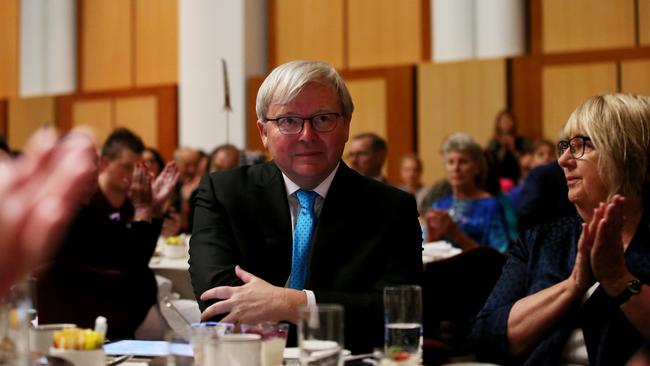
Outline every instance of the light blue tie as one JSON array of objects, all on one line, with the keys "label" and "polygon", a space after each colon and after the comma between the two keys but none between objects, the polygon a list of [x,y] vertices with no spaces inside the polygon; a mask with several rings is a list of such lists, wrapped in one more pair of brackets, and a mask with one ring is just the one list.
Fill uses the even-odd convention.
[{"label": "light blue tie", "polygon": [[317,193],[313,191],[308,191],[298,190],[295,194],[299,201],[301,207],[294,230],[292,260],[292,267],[290,279],[290,288],[301,290],[304,288],[307,266],[310,249],[310,244],[314,228],[315,219],[313,209],[314,204]]}]

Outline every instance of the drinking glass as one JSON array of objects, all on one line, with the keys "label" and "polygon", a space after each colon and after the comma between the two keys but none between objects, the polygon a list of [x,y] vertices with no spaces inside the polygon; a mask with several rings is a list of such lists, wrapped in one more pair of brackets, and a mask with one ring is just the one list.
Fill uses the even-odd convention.
[{"label": "drinking glass", "polygon": [[203,322],[191,324],[190,341],[194,356],[194,364],[197,366],[203,366],[208,365],[204,355],[208,352],[207,348],[211,347],[224,335],[231,332],[233,327],[233,323]]},{"label": "drinking glass", "polygon": [[399,353],[405,353],[413,357],[421,358],[422,340],[421,324],[422,322],[422,300],[421,287],[413,285],[402,285],[404,286],[385,287],[383,292],[385,327],[385,353],[391,357]]},{"label": "drinking glass", "polygon": [[344,343],[344,310],[341,305],[329,304],[321,304],[321,305],[309,307],[303,307],[300,311],[300,320],[298,324],[298,340],[300,351],[300,359],[301,365],[320,366],[338,366],[343,364],[343,360],[341,355]]},{"label": "drinking glass", "polygon": [[8,296],[4,299],[0,298],[0,364],[15,365],[19,365],[28,364],[30,358],[29,347],[29,330],[31,323],[35,316],[35,312],[33,304],[34,280],[26,279],[13,285],[10,290]]},{"label": "drinking glass", "polygon": [[283,364],[283,354],[286,344],[289,328],[289,324],[285,323],[271,322],[262,322],[254,325],[244,324],[240,325],[243,333],[259,334],[261,337],[261,366],[277,366]]}]

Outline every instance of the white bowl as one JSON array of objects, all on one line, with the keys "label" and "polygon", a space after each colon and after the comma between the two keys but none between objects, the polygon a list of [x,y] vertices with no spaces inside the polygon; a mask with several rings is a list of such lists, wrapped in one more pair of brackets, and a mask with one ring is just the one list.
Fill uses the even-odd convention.
[{"label": "white bowl", "polygon": [[30,327],[29,333],[30,351],[43,355],[49,354],[48,353],[53,341],[53,336],[55,332],[66,328],[73,328],[77,326],[75,324],[61,323],[57,323],[53,324],[46,324]]},{"label": "white bowl", "polygon": [[71,362],[76,366],[106,366],[106,358],[104,350],[102,348],[93,350],[67,350],[50,347],[50,355],[59,357],[67,360]]},{"label": "white bowl", "polygon": [[164,244],[163,248],[164,256],[170,258],[182,258],[187,256],[188,254],[187,248],[184,244],[176,245]]}]

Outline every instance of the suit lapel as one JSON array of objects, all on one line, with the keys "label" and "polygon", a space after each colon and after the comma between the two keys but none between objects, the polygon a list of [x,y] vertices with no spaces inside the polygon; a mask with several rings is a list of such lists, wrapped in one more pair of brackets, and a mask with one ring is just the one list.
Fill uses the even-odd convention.
[{"label": "suit lapel", "polygon": [[[345,248],[337,249],[338,244],[342,244],[341,240],[337,240],[336,237],[342,235],[346,229],[350,227],[348,224],[355,215],[355,206],[350,202],[354,202],[351,193],[356,191],[352,186],[354,184],[354,172],[341,161],[337,172],[333,180],[324,203],[313,235],[307,277],[306,286],[311,283],[311,275],[312,269],[316,268],[319,264],[323,266],[322,260],[327,257],[322,253],[341,253]],[[318,264],[312,261],[313,258],[319,258]]]},{"label": "suit lapel", "polygon": [[261,235],[265,241],[264,245],[269,246],[276,259],[282,263],[273,263],[269,267],[275,267],[272,272],[281,272],[279,278],[274,281],[277,286],[277,281],[287,281],[291,266],[292,244],[291,218],[284,183],[281,172],[273,162],[268,162],[253,172],[251,177],[254,181],[251,207],[255,207],[254,214],[255,219],[261,226],[262,231]]}]

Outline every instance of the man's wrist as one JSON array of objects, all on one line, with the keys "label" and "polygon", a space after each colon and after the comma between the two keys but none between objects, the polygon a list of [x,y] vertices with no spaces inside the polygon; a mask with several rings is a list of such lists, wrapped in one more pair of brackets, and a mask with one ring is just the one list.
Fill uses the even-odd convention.
[{"label": "man's wrist", "polygon": [[133,221],[145,221],[150,223],[152,220],[152,212],[151,207],[135,207],[134,210],[134,216]]},{"label": "man's wrist", "polygon": [[300,308],[306,306],[308,302],[307,298],[307,294],[303,291],[291,289],[283,289],[284,293],[284,308],[286,312],[282,318],[295,324],[297,324],[299,320],[299,314]]}]

